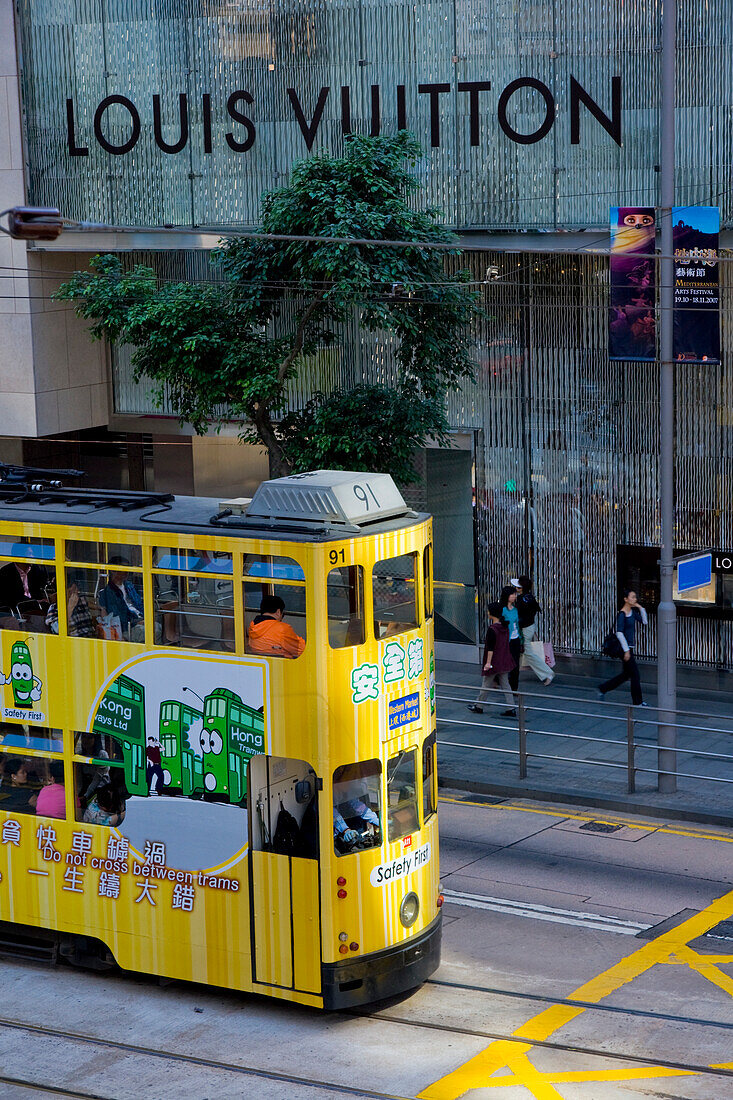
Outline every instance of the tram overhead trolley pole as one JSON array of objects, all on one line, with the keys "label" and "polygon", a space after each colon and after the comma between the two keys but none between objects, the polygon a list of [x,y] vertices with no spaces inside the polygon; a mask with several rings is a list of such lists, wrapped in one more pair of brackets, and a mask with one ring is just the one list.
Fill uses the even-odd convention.
[{"label": "tram overhead trolley pole", "polygon": [[675,183],[675,92],[676,0],[663,0],[661,65],[660,174],[661,223],[659,368],[660,372],[660,441],[659,464],[660,508],[660,599],[657,616],[658,650],[658,766],[658,790],[664,793],[673,793],[677,790],[676,770],[676,608],[673,599],[673,575],[675,424],[674,382],[675,368],[673,352],[674,308],[673,214]]}]

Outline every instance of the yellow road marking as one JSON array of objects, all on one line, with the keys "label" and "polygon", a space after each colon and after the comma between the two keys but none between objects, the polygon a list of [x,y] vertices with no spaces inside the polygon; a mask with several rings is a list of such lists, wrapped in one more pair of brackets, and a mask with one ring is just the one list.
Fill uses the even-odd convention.
[{"label": "yellow road marking", "polygon": [[[563,1100],[553,1085],[560,1082],[561,1075],[540,1073],[527,1057],[532,1043],[545,1040],[588,1009],[563,1005],[552,1005],[513,1031],[513,1038],[528,1040],[529,1044],[495,1041],[467,1062],[428,1087],[419,1094],[419,1100],[456,1100],[472,1089],[503,1087],[497,1083],[502,1079],[505,1085],[522,1085],[538,1100]],[[717,969],[716,963],[732,961],[730,956],[702,956],[693,951],[687,944],[733,914],[733,890],[713,902],[707,908],[648,943],[579,987],[569,997],[596,1004],[650,969],[661,964],[686,965],[733,996],[733,980]],[[636,1071],[629,1067],[627,1080],[639,1077],[675,1075],[661,1067],[656,1074],[653,1068]],[[507,1068],[513,1076],[509,1078],[491,1078],[495,1072]],[[693,1071],[674,1071],[680,1076]],[[595,1075],[584,1079],[597,1080]]]},{"label": "yellow road marking", "polygon": [[[669,1068],[661,1067],[589,1071],[571,1071],[548,1074],[542,1074],[543,1077],[551,1077],[551,1084],[581,1083],[586,1082],[608,1082],[691,1076],[695,1076],[695,1071]],[[482,1086],[486,1089],[517,1086],[525,1083],[512,1076],[493,1077]],[[733,1069],[733,1063],[722,1063],[709,1067],[715,1069]]]},{"label": "yellow road marking", "polygon": [[439,800],[450,804],[471,806],[489,810],[496,810],[508,812],[516,812],[555,817],[561,820],[574,820],[623,826],[633,830],[657,832],[677,836],[718,841],[725,843],[733,843],[733,836],[728,836],[691,830],[679,829],[648,822],[634,822],[591,815],[567,813],[563,810],[548,810],[502,803],[498,804],[489,804],[441,796]]}]

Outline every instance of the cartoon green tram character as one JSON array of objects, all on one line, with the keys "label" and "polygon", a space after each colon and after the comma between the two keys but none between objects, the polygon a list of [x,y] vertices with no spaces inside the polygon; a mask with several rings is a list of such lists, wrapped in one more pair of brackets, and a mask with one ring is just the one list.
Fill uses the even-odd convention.
[{"label": "cartoon green tram character", "polygon": [[0,684],[11,684],[14,698],[14,707],[31,709],[34,703],[40,700],[42,693],[42,681],[34,675],[30,650],[25,641],[16,641],[11,648],[11,661],[10,676],[6,677],[0,670]]}]

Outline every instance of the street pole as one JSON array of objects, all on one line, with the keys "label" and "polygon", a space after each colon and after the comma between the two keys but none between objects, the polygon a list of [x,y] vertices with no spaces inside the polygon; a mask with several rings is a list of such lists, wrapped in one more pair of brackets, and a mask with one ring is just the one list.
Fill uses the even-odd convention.
[{"label": "street pole", "polygon": [[660,544],[660,600],[657,616],[658,646],[658,790],[670,794],[676,790],[676,610],[673,598],[673,575],[675,426],[673,337],[674,319],[674,270],[672,212],[675,184],[675,90],[676,0],[663,0],[661,69],[660,170],[661,226],[660,293],[660,434],[659,473],[661,537]]}]

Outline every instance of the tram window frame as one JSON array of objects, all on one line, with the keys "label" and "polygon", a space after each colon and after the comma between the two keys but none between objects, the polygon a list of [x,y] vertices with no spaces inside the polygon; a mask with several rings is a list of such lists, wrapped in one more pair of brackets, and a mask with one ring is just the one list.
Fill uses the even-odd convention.
[{"label": "tram window frame", "polygon": [[[418,806],[417,769],[417,751],[415,747],[399,751],[387,761],[387,817],[389,842],[394,842],[420,829],[420,814]],[[412,796],[401,797],[403,786],[410,777],[398,776],[404,762],[410,758],[412,765]],[[399,797],[393,805],[391,797],[396,788]],[[413,815],[412,820],[406,814],[411,810]]]},{"label": "tram window frame", "polygon": [[[213,652],[236,652],[236,614],[234,584],[234,554],[205,547],[155,546],[152,553],[153,566],[151,570],[154,603],[155,645],[165,648],[181,647]],[[206,568],[203,555],[211,555],[212,562],[219,561],[225,568]],[[185,568],[189,561],[203,564],[204,568]]]},{"label": "tram window frame", "polygon": [[[8,746],[6,750],[0,749],[0,794],[10,788],[9,776],[6,776],[5,767],[7,759],[14,759],[25,761],[27,766],[37,761],[44,774],[42,779],[36,769],[36,774],[40,781],[37,785],[32,783],[35,799],[30,810],[20,806],[5,807],[6,797],[0,798],[0,810],[13,817],[20,814],[23,818],[32,817],[49,817],[53,820],[66,820],[67,799],[66,794],[66,783],[68,772],[65,759],[62,753],[41,752],[32,750],[16,749]],[[64,788],[64,812],[62,816],[43,814],[39,814],[37,808],[37,799],[42,789],[50,784],[50,764],[58,761],[63,770],[63,778],[61,784]],[[27,804],[31,806],[30,797]]]},{"label": "tram window frame", "polygon": [[40,568],[45,574],[44,582],[38,590],[43,595],[24,597],[13,604],[0,605],[0,630],[12,630],[25,634],[49,634],[53,631],[47,617],[53,602],[50,594],[57,591],[57,569],[55,540],[41,537],[22,537],[0,536],[0,572],[9,566],[27,566],[29,571],[34,568]]},{"label": "tram window frame", "polygon": [[422,564],[423,578],[424,617],[426,621],[432,619],[434,614],[433,590],[432,583],[433,559],[433,545],[431,541],[424,546]]},{"label": "tram window frame", "polygon": [[[65,559],[66,565],[91,567],[96,566],[108,566],[115,563],[111,559],[125,555],[130,563],[123,568],[132,572],[144,572],[143,547],[137,543],[121,543],[90,539],[66,539],[64,546]],[[84,548],[81,554],[74,553],[76,547]],[[83,556],[86,552],[91,556]]]},{"label": "tram window frame", "polygon": [[[374,565],[372,571],[372,594],[374,629],[375,639],[380,640],[397,636],[415,629],[420,625],[420,610],[418,604],[418,596],[419,572],[417,551],[408,551],[406,553],[378,561]],[[405,585],[412,584],[412,595],[413,619],[395,618],[388,612],[409,606],[409,601],[403,600],[399,603],[390,603],[378,598],[377,581],[391,585],[396,581],[403,581]],[[412,576],[407,573],[403,576],[397,571],[402,567],[395,564],[411,558],[412,566]]]},{"label": "tram window frame", "polygon": [[[353,564],[336,566],[330,569],[326,577],[327,624],[329,646],[334,649],[363,645],[366,640],[366,622],[364,569],[362,565]],[[346,571],[348,579],[343,586],[348,604],[347,617],[333,613],[332,592],[336,581],[331,579],[336,575],[341,581]],[[343,640],[339,640],[340,629],[343,628]]]},{"label": "tram window frame", "polygon": [[[93,587],[86,583],[80,595],[84,598],[94,623],[94,635],[85,636],[98,641],[115,641],[136,644],[146,644],[148,636],[148,626],[144,615],[146,603],[147,586],[150,582],[143,568],[138,568],[111,561],[107,565],[70,563],[65,564],[65,577],[67,596],[64,608],[67,636],[76,637],[70,631],[70,623],[68,611],[68,593],[73,584],[78,590],[81,578],[94,577]],[[100,597],[108,585],[113,571],[128,576],[143,604],[143,612],[139,621],[132,626],[128,625],[127,631],[114,623],[114,618],[120,618],[107,611]],[[143,637],[132,637],[132,630],[136,630],[140,625],[144,628]],[[156,637],[158,633],[155,623],[153,627]]]},{"label": "tram window frame", "polygon": [[437,811],[437,734],[434,730],[423,742],[421,754],[422,766],[422,817],[424,825]]},{"label": "tram window frame", "polygon": [[[333,771],[332,780],[333,818],[334,819],[333,840],[335,854],[339,857],[363,850],[369,850],[380,846],[383,832],[382,781],[382,762],[377,758],[340,765]],[[348,827],[352,828],[351,822],[358,824],[359,820],[365,822],[363,831],[355,828],[353,831],[361,833],[362,840],[369,836],[372,843],[347,848],[338,846],[335,822],[337,812]],[[340,808],[358,800],[378,818],[377,825],[366,821],[361,814],[349,816],[342,813]],[[336,792],[337,784],[354,784],[366,782],[367,790],[358,792],[350,800],[343,797],[337,803]],[[368,797],[368,802],[362,797],[365,792]],[[359,770],[360,774],[354,775],[355,768]]]},{"label": "tram window frame", "polygon": [[[276,659],[297,659],[302,656],[308,645],[307,623],[309,606],[308,584],[304,565],[291,555],[244,553],[242,567],[242,588],[245,653]],[[289,620],[287,624],[304,643],[301,653],[294,654],[271,652],[261,652],[251,647],[248,630],[260,613],[261,600],[266,596],[280,597],[285,605],[283,619]],[[292,596],[297,593],[302,593],[302,608],[298,600],[294,608]],[[251,566],[264,566],[261,572],[253,572]],[[297,626],[291,625],[294,619]]]}]

